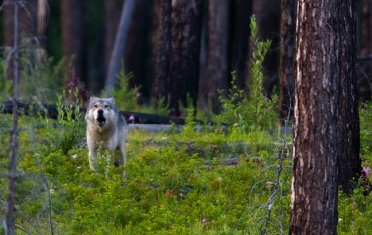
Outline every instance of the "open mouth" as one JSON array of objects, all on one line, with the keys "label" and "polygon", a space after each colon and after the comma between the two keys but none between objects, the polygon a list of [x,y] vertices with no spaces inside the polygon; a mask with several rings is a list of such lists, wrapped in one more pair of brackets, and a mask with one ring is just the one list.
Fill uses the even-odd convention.
[{"label": "open mouth", "polygon": [[102,127],[105,123],[106,122],[106,118],[102,117],[97,117],[96,122],[96,124],[100,127]]}]

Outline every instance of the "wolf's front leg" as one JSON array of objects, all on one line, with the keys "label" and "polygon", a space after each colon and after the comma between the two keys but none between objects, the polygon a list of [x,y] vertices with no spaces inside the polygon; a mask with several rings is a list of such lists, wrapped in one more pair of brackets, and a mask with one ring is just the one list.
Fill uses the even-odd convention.
[{"label": "wolf's front leg", "polygon": [[89,161],[89,165],[91,170],[94,170],[94,164],[96,161],[96,154],[94,148],[90,149],[92,148],[89,148],[89,158],[88,156]]},{"label": "wolf's front leg", "polygon": [[125,165],[126,161],[126,148],[125,143],[121,145],[120,148],[120,152],[119,165]]},{"label": "wolf's front leg", "polygon": [[[123,145],[122,143],[120,147],[120,152],[119,165],[124,166],[126,162],[126,146],[124,141]],[[123,173],[122,173],[124,178],[126,178],[126,172],[124,169]]]}]

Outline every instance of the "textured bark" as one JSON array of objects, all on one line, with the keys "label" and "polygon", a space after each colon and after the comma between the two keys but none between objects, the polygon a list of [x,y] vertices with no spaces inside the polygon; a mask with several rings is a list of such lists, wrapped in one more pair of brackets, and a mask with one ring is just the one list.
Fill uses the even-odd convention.
[{"label": "textured bark", "polygon": [[[228,20],[229,12],[229,2],[225,0],[209,0],[209,39],[208,62],[207,72],[208,78],[208,100],[212,105],[212,109],[213,113],[219,113],[221,110],[221,104],[218,99],[220,95],[226,98],[228,87],[228,62],[229,18]],[[223,91],[221,95],[219,91]]]},{"label": "textured bark", "polygon": [[168,76],[169,86],[168,104],[172,111],[172,115],[177,116],[181,116],[180,106],[179,102],[186,106],[188,93],[194,100],[194,105],[196,104],[197,96],[197,89],[199,69],[200,36],[201,24],[202,0],[172,0],[172,12],[171,17],[172,21],[171,32],[171,55],[169,77]]},{"label": "textured bark", "polygon": [[280,100],[280,120],[287,120],[288,118],[293,116],[293,85],[294,81],[293,76],[294,51],[295,43],[295,0],[281,0],[281,25],[280,36],[281,40],[280,47],[280,63],[279,78]]},{"label": "textured bark", "polygon": [[82,65],[83,59],[83,31],[84,33],[83,24],[83,1],[68,0],[64,0],[60,3],[61,5],[61,13],[62,47],[62,52],[63,56],[68,57],[73,56],[73,61],[72,63],[74,72],[77,77],[81,79],[83,71]]},{"label": "textured bark", "polygon": [[[350,157],[346,154],[356,154],[358,139],[354,139],[357,134],[356,126],[349,122],[354,122],[358,123],[355,99],[355,90],[353,85],[355,76],[355,35],[345,35],[355,30],[355,6],[352,0],[337,1],[333,0],[322,2],[315,0],[299,0],[297,10],[295,81],[294,128],[293,167],[290,230],[290,234],[337,234],[337,221],[338,169],[340,164],[344,164],[347,157],[353,162],[358,156]],[[349,171],[350,167],[344,170]]]}]

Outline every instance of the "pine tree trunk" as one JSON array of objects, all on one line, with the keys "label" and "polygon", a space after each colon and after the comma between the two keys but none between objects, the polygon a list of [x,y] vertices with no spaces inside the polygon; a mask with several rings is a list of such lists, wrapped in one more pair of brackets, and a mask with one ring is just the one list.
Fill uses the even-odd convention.
[{"label": "pine tree trunk", "polygon": [[266,97],[270,98],[272,90],[277,82],[278,78],[277,74],[279,69],[279,44],[280,36],[279,38],[280,26],[280,8],[281,0],[253,0],[253,13],[256,14],[258,29],[259,27],[259,37],[263,40],[267,39],[271,40],[271,45],[265,57],[263,64],[263,70],[265,78],[263,83],[264,89],[264,93]]},{"label": "pine tree trunk", "polygon": [[340,157],[338,166],[338,184],[346,194],[351,194],[353,191],[353,186],[358,179],[362,171],[361,160],[359,156],[360,150],[360,129],[359,124],[358,101],[357,91],[356,60],[357,45],[356,44],[356,1],[350,0],[345,0],[340,4],[342,19],[339,30],[341,35],[339,49],[342,56],[340,59],[340,68],[341,72],[340,77],[341,81],[339,85],[341,92],[339,100],[339,111],[340,113],[338,123],[340,133],[339,138]]},{"label": "pine tree trunk", "polygon": [[64,0],[60,2],[61,6],[61,10],[62,50],[63,56],[71,58],[73,55],[73,70],[77,78],[81,78],[83,71],[82,65],[83,59],[83,31],[84,33],[83,24],[83,1],[68,0]]},{"label": "pine tree trunk", "polygon": [[246,89],[247,78],[248,72],[247,65],[249,49],[250,28],[248,26],[248,22],[250,22],[250,17],[252,13],[252,1],[242,0],[233,0],[231,6],[232,4],[231,17],[232,19],[230,24],[232,28],[230,31],[232,32],[231,37],[231,55],[229,65],[230,63],[230,71],[236,71],[236,81],[238,88],[242,90]]},{"label": "pine tree trunk", "polygon": [[187,102],[187,95],[194,98],[194,105],[196,104],[197,96],[197,89],[199,70],[200,35],[201,25],[202,0],[172,0],[172,9],[171,44],[171,55],[169,77],[168,76],[169,87],[168,104],[172,111],[172,115],[177,116],[181,116],[180,102],[185,106]]},{"label": "pine tree trunk", "polygon": [[136,0],[136,4],[133,11],[132,20],[128,33],[129,36],[126,43],[126,50],[124,53],[124,64],[126,73],[133,73],[133,78],[129,82],[129,87],[132,88],[141,86],[140,92],[137,95],[137,99],[139,103],[143,104],[149,97],[146,95],[150,93],[149,91],[151,88],[149,82],[147,78],[149,74],[148,71],[150,71],[149,64],[147,59],[151,53],[148,53],[149,49],[148,44],[148,39],[150,35],[149,31],[150,27],[150,16],[151,2],[147,0]]},{"label": "pine tree trunk", "polygon": [[[291,205],[290,234],[337,234],[337,202],[339,173],[343,174],[352,175],[359,158],[356,143],[360,141],[357,137],[358,131],[357,109],[355,99],[355,35],[351,33],[355,28],[355,5],[353,0],[336,1],[332,0],[321,2],[314,0],[300,0],[297,6],[295,80],[294,128],[293,169]],[[345,161],[346,157],[353,162],[353,167],[343,168],[345,164],[350,164]]]},{"label": "pine tree trunk", "polygon": [[280,36],[281,40],[280,47],[280,63],[279,78],[280,100],[280,120],[287,120],[288,118],[293,116],[293,86],[294,81],[293,76],[293,71],[295,39],[295,0],[282,0],[281,5],[282,10],[281,13],[281,25]]},{"label": "pine tree trunk", "polygon": [[157,39],[155,41],[155,45],[156,51],[153,53],[156,57],[156,65],[154,68],[154,82],[152,92],[152,102],[154,102],[161,97],[168,99],[168,84],[167,80],[169,75],[169,70],[171,51],[171,10],[172,12],[171,1],[173,0],[159,0],[157,3],[160,5],[158,15]]},{"label": "pine tree trunk", "polygon": [[208,78],[208,100],[212,105],[212,109],[213,113],[219,113],[221,110],[221,105],[219,101],[219,96],[226,98],[228,90],[229,79],[228,78],[228,52],[229,30],[229,2],[225,0],[209,0],[209,39],[208,62],[207,72]]}]

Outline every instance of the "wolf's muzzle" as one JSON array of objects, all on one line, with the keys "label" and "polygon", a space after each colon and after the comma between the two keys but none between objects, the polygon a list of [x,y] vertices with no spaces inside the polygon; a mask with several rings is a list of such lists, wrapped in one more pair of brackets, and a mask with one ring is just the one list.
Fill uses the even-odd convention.
[{"label": "wolf's muzzle", "polygon": [[98,113],[96,120],[96,124],[100,127],[101,127],[105,124],[106,120],[105,116],[104,118],[104,114],[103,110],[99,109],[101,110],[97,110],[97,115]]}]

